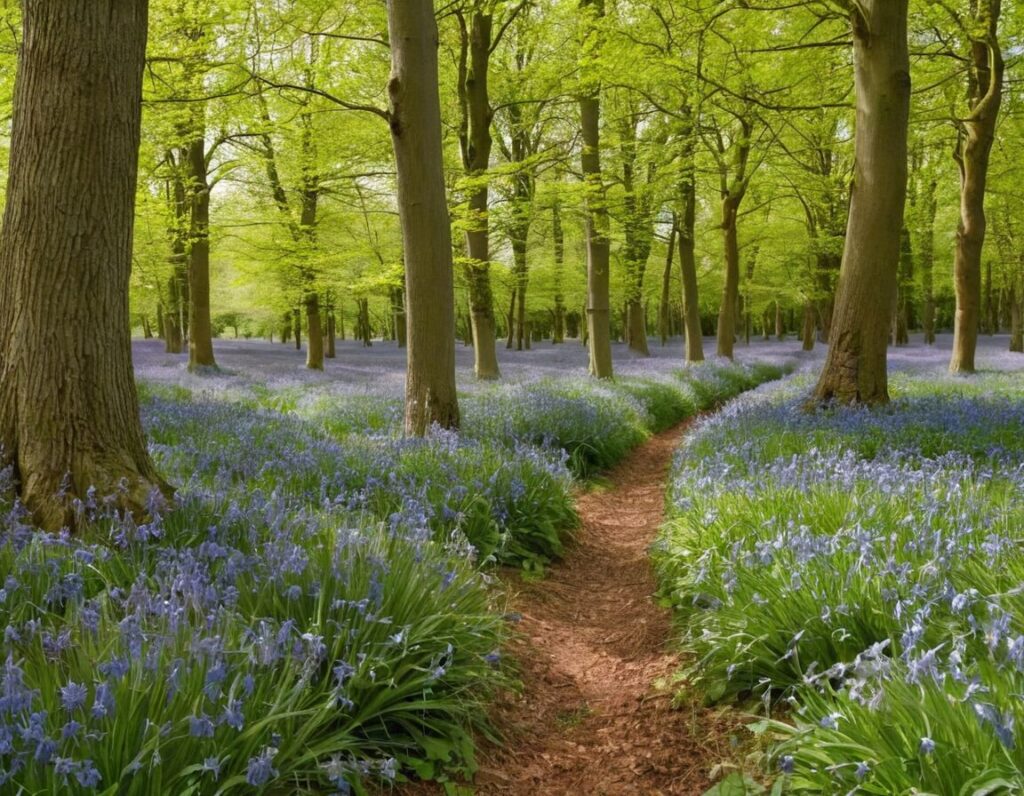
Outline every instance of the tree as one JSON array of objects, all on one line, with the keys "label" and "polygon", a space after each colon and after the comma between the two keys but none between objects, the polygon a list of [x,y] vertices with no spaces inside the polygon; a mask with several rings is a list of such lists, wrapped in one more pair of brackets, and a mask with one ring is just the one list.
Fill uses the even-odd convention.
[{"label": "tree", "polygon": [[460,424],[455,382],[455,328],[452,244],[443,170],[441,119],[438,80],[438,38],[432,0],[388,0],[388,19],[393,68],[388,87],[391,108],[388,114],[397,168],[398,200],[405,254],[408,338],[405,429],[408,434],[423,435],[432,423],[449,429]]},{"label": "tree", "polygon": [[956,307],[953,349],[949,368],[951,372],[973,372],[981,306],[981,264],[986,232],[985,195],[989,164],[1002,98],[1004,63],[998,36],[1002,0],[970,0],[970,14],[962,15],[951,12],[966,41],[968,72],[968,114],[958,124],[958,137],[954,157],[959,167],[961,187],[960,213],[954,264]]},{"label": "tree", "polygon": [[4,331],[0,359],[0,431],[4,459],[15,467],[22,500],[42,527],[53,531],[74,521],[73,501],[94,486],[102,495],[114,495],[120,508],[143,514],[155,490],[168,491],[149,458],[143,436],[131,361],[128,297],[141,117],[142,76],[147,32],[147,0],[33,0],[23,4],[24,35],[16,81],[9,184],[0,243],[0,322]]},{"label": "tree", "polygon": [[887,342],[894,305],[907,180],[907,142],[911,89],[908,38],[908,0],[860,0],[850,5],[854,45],[854,65],[856,98],[855,169],[845,247],[832,323],[831,347],[814,394],[818,400],[851,403],[887,403]]},{"label": "tree", "polygon": [[493,141],[491,130],[494,112],[491,106],[488,84],[491,55],[497,42],[493,41],[493,15],[487,7],[494,4],[488,0],[472,0],[468,22],[461,11],[455,13],[459,22],[461,42],[458,85],[462,119],[459,137],[465,171],[470,182],[465,236],[467,252],[466,278],[469,286],[476,375],[480,379],[497,379],[500,375],[496,353],[496,333],[490,272],[490,251],[487,171],[489,167]]},{"label": "tree", "polygon": [[752,144],[753,124],[749,107],[745,107],[743,111],[735,114],[736,130],[726,138],[721,127],[715,126],[715,139],[711,150],[718,165],[722,213],[721,227],[724,241],[726,270],[717,328],[717,355],[732,359],[735,341],[740,274],[740,255],[738,235],[738,220],[739,208],[748,190],[751,176],[750,159]]},{"label": "tree", "polygon": [[610,260],[609,217],[601,164],[600,136],[601,98],[600,80],[592,74],[595,68],[592,62],[600,48],[599,24],[604,15],[604,0],[580,0],[580,7],[584,14],[584,58],[587,74],[583,83],[580,104],[582,150],[582,169],[586,194],[586,234],[588,283],[587,294],[587,328],[589,344],[589,371],[593,377],[609,379],[613,377],[610,324]]}]

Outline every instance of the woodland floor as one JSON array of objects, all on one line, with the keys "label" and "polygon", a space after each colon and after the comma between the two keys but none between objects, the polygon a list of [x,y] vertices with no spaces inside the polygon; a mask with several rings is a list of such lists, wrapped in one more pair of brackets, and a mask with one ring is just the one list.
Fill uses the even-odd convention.
[{"label": "woodland floor", "polygon": [[700,794],[710,787],[709,766],[727,757],[729,729],[713,712],[695,705],[674,709],[672,677],[681,663],[672,649],[671,613],[654,603],[655,582],[647,550],[664,518],[665,485],[672,459],[687,423],[649,439],[577,502],[582,524],[577,546],[540,581],[525,584],[515,575],[506,580],[512,596],[510,609],[523,615],[511,653],[521,668],[524,692],[506,698],[498,707],[497,721],[508,740],[503,748],[483,750],[475,784],[477,794],[526,795]]}]

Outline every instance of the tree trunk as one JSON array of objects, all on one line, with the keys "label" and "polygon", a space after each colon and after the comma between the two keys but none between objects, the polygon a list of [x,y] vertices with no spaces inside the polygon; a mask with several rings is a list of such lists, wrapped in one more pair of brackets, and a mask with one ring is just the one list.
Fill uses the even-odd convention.
[{"label": "tree trunk", "polygon": [[394,315],[394,320],[397,344],[399,348],[404,348],[407,344],[406,313],[405,308],[405,299],[404,290],[400,288],[394,288],[391,294],[392,311]]},{"label": "tree trunk", "polygon": [[8,190],[0,240],[0,322],[4,331],[0,345],[0,434],[5,462],[13,465],[22,500],[40,526],[52,532],[75,523],[74,499],[85,498],[90,486],[139,518],[146,515],[154,491],[170,492],[150,462],[143,435],[132,366],[128,301],[141,110],[141,84],[147,32],[146,0],[63,0],[22,4],[23,36],[15,82]]},{"label": "tree trunk", "polygon": [[701,323],[695,245],[696,193],[696,172],[695,167],[696,129],[691,108],[684,104],[681,115],[682,121],[679,134],[681,157],[679,192],[681,209],[678,239],[682,279],[682,307],[685,335],[685,362],[700,362],[704,360],[703,345],[703,332]]},{"label": "tree trunk", "polygon": [[372,347],[372,331],[369,312],[369,300],[366,298],[361,298],[357,300],[358,313],[357,328],[357,336],[362,342],[364,347]]},{"label": "tree trunk", "polygon": [[324,370],[324,344],[321,322],[319,295],[315,292],[309,292],[305,297],[304,302],[307,325],[307,331],[308,339],[306,365],[307,369]]},{"label": "tree trunk", "polygon": [[1022,322],[1022,315],[1021,298],[1016,288],[1017,277],[1015,275],[1014,280],[1009,289],[1008,301],[1010,305],[1011,327],[1011,336],[1009,348],[1010,352],[1024,353],[1024,322]]},{"label": "tree trunk", "polygon": [[336,322],[334,310],[332,309],[327,312],[326,321],[327,334],[326,339],[326,351],[325,356],[329,359],[336,359]]},{"label": "tree trunk", "polygon": [[[643,302],[643,288],[647,265],[653,241],[653,207],[647,192],[638,197],[636,186],[637,134],[640,118],[635,115],[621,123],[621,154],[625,210],[623,258],[625,263],[626,289],[626,310],[624,322],[624,337],[631,351],[642,356],[650,356]],[[648,178],[653,177],[654,168],[651,164],[648,169]]]},{"label": "tree trunk", "polygon": [[148,316],[144,314],[142,318],[143,335],[144,339],[153,339],[153,334],[152,329],[150,324]]},{"label": "tree trunk", "polygon": [[817,400],[850,403],[887,403],[887,340],[894,305],[907,180],[907,135],[911,90],[907,30],[908,0],[862,0],[852,14],[856,97],[855,171],[844,256],[838,286],[829,353],[814,394]]},{"label": "tree trunk", "polygon": [[998,40],[998,26],[1002,0],[976,0],[972,5],[972,13],[965,30],[976,30],[969,43],[968,101],[969,111],[967,118],[961,121],[955,157],[959,167],[961,189],[960,214],[954,258],[954,283],[956,298],[953,349],[949,368],[951,372],[974,372],[981,298],[981,258],[986,234],[985,195],[989,162],[1001,105],[1004,64]]},{"label": "tree trunk", "polygon": [[188,207],[185,186],[180,173],[175,172],[168,185],[168,199],[174,222],[169,232],[171,240],[171,254],[169,259],[171,267],[171,275],[168,281],[168,302],[164,324],[167,333],[165,339],[165,349],[167,353],[180,354],[184,349],[185,326],[182,319],[188,299],[188,256],[186,243],[188,219]]},{"label": "tree trunk", "polygon": [[802,332],[802,350],[807,351],[813,351],[815,344],[816,324],[817,311],[812,301],[808,301],[805,305]]},{"label": "tree trunk", "polygon": [[722,225],[724,241],[726,270],[721,304],[719,309],[717,333],[717,355],[731,359],[734,355],[734,346],[736,323],[736,311],[740,271],[739,262],[738,234],[736,213],[738,208],[728,198],[723,204],[723,221]]},{"label": "tree trunk", "polygon": [[897,292],[897,307],[894,320],[893,331],[893,344],[900,347],[909,345],[910,314],[913,296],[912,297],[914,275],[913,270],[913,255],[911,239],[908,228],[904,226],[901,232],[901,246]]},{"label": "tree trunk", "polygon": [[776,301],[775,304],[775,336],[778,341],[784,341],[786,334],[784,319],[780,302]]},{"label": "tree trunk", "polygon": [[405,433],[422,436],[433,424],[452,429],[460,424],[455,378],[455,314],[451,230],[443,170],[442,134],[438,77],[438,35],[432,0],[388,0],[388,13],[392,66],[388,89],[391,107],[389,118],[397,169],[398,199],[405,255],[408,339],[405,418]]},{"label": "tree trunk", "polygon": [[514,267],[514,288],[516,309],[514,313],[515,341],[516,350],[521,351],[530,346],[526,331],[526,295],[528,284],[527,244],[525,237],[527,231],[517,224],[513,234],[512,246]]},{"label": "tree trunk", "polygon": [[983,284],[983,332],[988,336],[994,335],[998,330],[997,311],[997,303],[994,293],[992,275],[992,263],[990,259],[985,265]]},{"label": "tree trunk", "polygon": [[210,299],[210,247],[209,239],[210,193],[207,170],[205,139],[200,136],[189,143],[187,153],[191,217],[188,268],[189,296],[189,371],[195,371],[202,368],[216,368],[216,363],[213,350]]},{"label": "tree trunk", "polygon": [[507,329],[506,350],[512,350],[515,342],[515,310],[517,302],[518,292],[514,284],[510,290],[509,309],[507,316]]},{"label": "tree trunk", "polygon": [[473,12],[468,26],[460,15],[461,44],[458,87],[462,116],[460,142],[466,176],[475,181],[468,195],[468,216],[465,236],[468,261],[466,273],[470,296],[476,378],[484,380],[497,379],[500,375],[496,351],[496,329],[490,273],[488,185],[483,178],[489,168],[493,141],[491,130],[493,111],[490,103],[488,82],[492,44],[492,15],[478,9]]},{"label": "tree trunk", "polygon": [[749,185],[748,167],[751,148],[752,125],[745,114],[739,119],[741,138],[733,145],[735,149],[734,161],[730,170],[722,160],[720,164],[722,207],[722,225],[726,267],[722,301],[719,311],[717,333],[717,355],[733,359],[736,334],[737,306],[739,292],[740,270],[738,234],[738,212]]},{"label": "tree trunk", "polygon": [[671,303],[670,296],[675,246],[678,224],[678,216],[673,212],[672,223],[668,244],[665,265],[663,273],[662,286],[659,307],[659,335],[662,347],[666,345],[671,333]]},{"label": "tree trunk", "polygon": [[[589,344],[589,373],[596,378],[609,379],[613,377],[610,319],[610,265],[609,218],[600,157],[601,90],[599,81],[591,77],[580,99],[582,147],[582,168],[585,190],[585,233],[587,252],[587,324]],[[605,0],[581,0],[580,7],[591,20],[585,26],[587,39],[601,37],[596,22],[605,15]]]},{"label": "tree trunk", "polygon": [[750,294],[757,269],[757,262],[760,252],[759,244],[754,244],[751,248],[747,261],[743,286],[745,295],[741,296],[743,303],[743,310],[742,314],[744,329],[743,333],[745,345],[749,345],[752,332],[752,305]]},{"label": "tree trunk", "polygon": [[564,252],[564,233],[561,221],[560,205],[557,200],[552,207],[552,234],[554,246],[554,314],[552,339],[554,345],[564,343],[566,320],[565,304],[563,292]]},{"label": "tree trunk", "polygon": [[922,322],[925,343],[932,346],[936,341],[935,328],[936,304],[935,306],[933,273],[934,267],[934,228],[937,211],[937,182],[931,180],[924,198],[923,220],[919,244],[919,261],[922,274],[923,309]]},{"label": "tree trunk", "polygon": [[298,307],[291,311],[293,316],[292,329],[294,333],[295,349],[297,350],[301,350],[302,331],[302,323],[301,318],[302,312]]}]

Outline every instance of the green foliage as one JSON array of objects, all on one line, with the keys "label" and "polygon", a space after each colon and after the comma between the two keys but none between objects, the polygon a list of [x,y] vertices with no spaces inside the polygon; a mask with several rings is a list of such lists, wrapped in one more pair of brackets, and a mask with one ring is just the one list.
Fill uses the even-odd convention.
[{"label": "green foliage", "polygon": [[951,793],[1005,793],[1019,790],[1024,764],[1014,730],[1022,720],[1020,643],[1024,609],[1019,592],[1024,573],[1018,554],[1024,509],[1020,500],[1021,392],[1014,379],[992,374],[970,380],[900,375],[893,382],[900,396],[893,406],[869,411],[845,408],[811,411],[801,408],[806,380],[743,400],[706,424],[684,449],[671,494],[671,515],[654,550],[662,597],[676,610],[692,660],[684,674],[711,701],[762,701],[767,712],[787,701],[783,717],[753,727],[775,744],[769,759],[778,792]]}]

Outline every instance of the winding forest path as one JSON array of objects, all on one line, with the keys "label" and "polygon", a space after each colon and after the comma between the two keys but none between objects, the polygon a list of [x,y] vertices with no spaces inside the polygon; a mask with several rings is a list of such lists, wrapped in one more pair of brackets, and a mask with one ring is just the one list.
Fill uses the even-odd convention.
[{"label": "winding forest path", "polygon": [[709,787],[708,764],[728,756],[712,713],[696,707],[673,711],[671,677],[680,664],[672,649],[670,613],[654,603],[655,580],[647,550],[664,518],[666,483],[673,455],[688,424],[682,424],[647,441],[608,474],[601,487],[580,496],[578,503],[582,524],[579,541],[564,561],[552,567],[544,580],[524,585],[517,576],[507,584],[512,595],[511,609],[521,614],[520,637],[510,652],[521,666],[524,691],[499,705],[498,722],[509,736],[505,748],[484,751],[476,783],[479,795],[526,796],[542,795],[699,794]]}]

